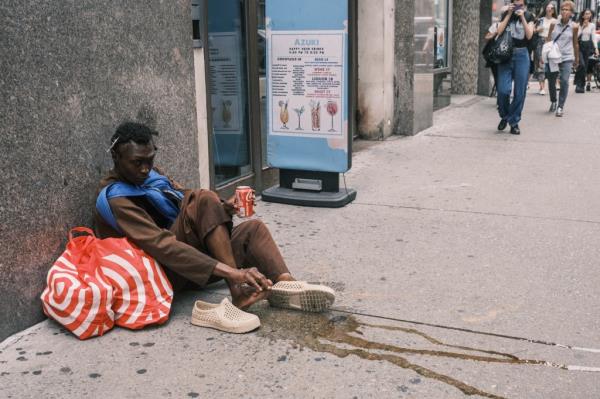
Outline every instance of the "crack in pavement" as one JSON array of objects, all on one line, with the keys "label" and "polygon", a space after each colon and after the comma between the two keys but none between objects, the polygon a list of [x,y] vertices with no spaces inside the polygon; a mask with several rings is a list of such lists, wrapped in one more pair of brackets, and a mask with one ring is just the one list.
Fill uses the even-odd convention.
[{"label": "crack in pavement", "polygon": [[384,207],[399,209],[408,209],[422,211],[429,211],[453,213],[458,213],[479,215],[508,217],[552,221],[561,221],[591,224],[600,224],[600,221],[570,218],[526,215],[510,214],[495,212],[459,210],[457,209],[452,209],[436,208],[412,206],[385,204],[358,202],[356,201],[351,204],[356,205]]},{"label": "crack in pavement", "polygon": [[[424,322],[396,318],[359,312],[350,310],[350,311],[337,308],[330,308],[331,311],[353,315],[373,318],[411,324],[431,327],[435,328],[444,329],[474,334],[494,337],[520,341],[536,344],[558,347],[571,350],[588,352],[593,353],[600,353],[600,349],[592,348],[587,348],[563,344],[554,342],[522,337],[496,333],[475,330],[464,328]],[[564,366],[568,369],[571,369],[568,367],[580,367],[578,366]],[[594,371],[600,371],[600,368],[594,368]]]},{"label": "crack in pavement", "polygon": [[494,132],[494,136],[490,137],[462,136],[454,136],[432,133],[423,134],[424,137],[442,138],[455,139],[470,139],[482,141],[490,141],[497,142],[501,141],[513,143],[517,142],[520,143],[547,144],[573,145],[592,146],[600,146],[600,143],[596,142],[577,142],[555,141],[533,140],[518,140],[514,138],[506,136],[506,133],[500,131]]}]

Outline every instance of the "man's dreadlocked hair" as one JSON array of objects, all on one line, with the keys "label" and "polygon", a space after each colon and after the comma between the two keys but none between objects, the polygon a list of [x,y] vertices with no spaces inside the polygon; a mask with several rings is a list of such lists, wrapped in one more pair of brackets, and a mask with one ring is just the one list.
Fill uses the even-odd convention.
[{"label": "man's dreadlocked hair", "polygon": [[158,136],[158,132],[141,123],[131,122],[124,122],[118,126],[114,134],[111,138],[111,150],[115,150],[120,145],[132,141],[138,144],[146,144],[153,140],[153,136]]}]

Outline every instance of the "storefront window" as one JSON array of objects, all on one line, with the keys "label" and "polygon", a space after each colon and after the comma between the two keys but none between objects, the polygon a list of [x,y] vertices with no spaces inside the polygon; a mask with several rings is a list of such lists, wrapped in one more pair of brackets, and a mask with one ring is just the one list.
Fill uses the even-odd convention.
[{"label": "storefront window", "polygon": [[451,0],[434,0],[434,60],[433,107],[435,111],[450,105],[451,95],[451,84],[450,53],[451,40],[449,34],[451,7]]},{"label": "storefront window", "polygon": [[262,166],[263,168],[267,167],[267,137],[266,92],[266,39],[265,0],[259,0],[257,4],[257,15],[258,19],[257,23],[258,33],[258,57],[259,67],[258,65],[259,79],[260,111],[261,115],[262,159]]},{"label": "storefront window", "polygon": [[436,44],[434,48],[434,68],[445,68],[449,66],[448,59],[448,33],[449,19],[448,6],[449,0],[435,0],[434,4],[435,6],[435,26],[434,30],[435,34],[435,40]]},{"label": "storefront window", "polygon": [[208,4],[208,16],[209,80],[212,111],[213,148],[215,183],[219,185],[236,178],[249,174],[251,170],[248,112],[246,39],[245,32],[243,3],[238,0],[211,0]]}]

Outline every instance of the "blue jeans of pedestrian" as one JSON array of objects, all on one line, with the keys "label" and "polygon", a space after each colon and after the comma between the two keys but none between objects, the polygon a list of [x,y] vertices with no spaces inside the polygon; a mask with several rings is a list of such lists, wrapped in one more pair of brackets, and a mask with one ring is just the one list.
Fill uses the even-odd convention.
[{"label": "blue jeans of pedestrian", "polygon": [[549,84],[550,102],[557,102],[556,88],[556,84],[557,78],[560,78],[560,91],[558,101],[558,107],[563,108],[565,104],[567,97],[569,89],[569,78],[572,70],[573,60],[569,61],[564,61],[559,64],[559,71],[555,72],[550,72],[548,66],[546,66],[546,74]]},{"label": "blue jeans of pedestrian", "polygon": [[[530,65],[530,58],[528,48],[514,48],[511,60],[503,64],[498,64],[497,98],[499,115],[501,119],[506,121],[512,126],[518,125],[521,119],[522,110],[524,106],[528,81]],[[513,80],[514,82],[514,90],[512,103],[510,100],[511,91],[513,90]]]}]

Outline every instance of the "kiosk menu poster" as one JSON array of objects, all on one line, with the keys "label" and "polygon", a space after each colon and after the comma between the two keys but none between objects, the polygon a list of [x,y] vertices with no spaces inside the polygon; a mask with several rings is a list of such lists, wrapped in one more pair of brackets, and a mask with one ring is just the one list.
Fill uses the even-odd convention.
[{"label": "kiosk menu poster", "polygon": [[271,33],[271,103],[271,118],[272,134],[312,137],[342,137],[342,115],[341,111],[343,98],[343,32],[312,32],[304,38],[295,32]]},{"label": "kiosk menu poster", "polygon": [[315,0],[294,1],[290,0],[271,0],[266,2],[267,68],[267,101],[268,125],[267,158],[270,166],[291,169],[334,172],[344,172],[349,169],[348,136],[348,0],[330,0],[326,2]]}]

